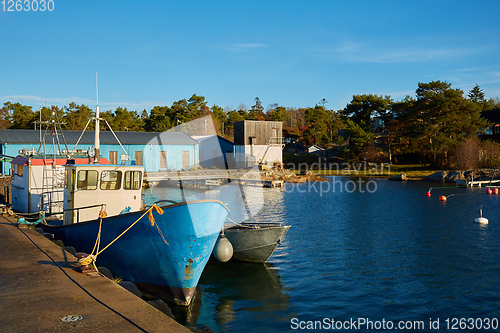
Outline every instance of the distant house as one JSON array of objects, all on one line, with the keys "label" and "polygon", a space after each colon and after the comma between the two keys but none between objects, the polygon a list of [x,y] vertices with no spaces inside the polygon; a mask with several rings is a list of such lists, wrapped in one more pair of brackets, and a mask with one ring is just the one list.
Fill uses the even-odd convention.
[{"label": "distant house", "polygon": [[325,149],[315,144],[308,147],[307,148],[307,153],[312,154],[324,155]]},{"label": "distant house", "polygon": [[246,120],[234,123],[235,159],[238,167],[243,166],[247,167],[259,164],[264,164],[271,165],[275,163],[282,163],[282,122],[272,121],[254,121]]},{"label": "distant house", "polygon": [[375,117],[371,119],[370,124],[370,132],[374,133],[378,133],[383,132],[384,128],[384,121],[379,117]]},{"label": "distant house", "polygon": [[307,149],[305,146],[298,142],[293,142],[295,143],[290,143],[286,144],[283,150],[286,153],[300,154],[304,154],[307,153]]},{"label": "distant house", "polygon": [[[117,141],[112,132],[106,131],[100,131],[100,153],[101,157],[107,158],[111,164],[130,164],[143,165],[146,172],[157,171],[190,169],[199,165],[199,142],[182,132],[134,132],[124,131],[115,133],[121,143]],[[60,156],[66,156],[69,152],[81,154],[93,154],[94,131],[87,131],[80,137],[82,131],[63,131],[63,135],[49,130],[46,135],[37,130],[11,129],[0,129],[0,155],[15,157],[21,155],[27,157],[31,155],[42,154],[48,155],[49,158],[55,154]],[[9,175],[10,163],[3,160],[0,164],[0,174]],[[40,145],[40,140],[45,141],[45,145]]]},{"label": "distant house", "polygon": [[492,123],[492,126],[485,129],[485,133],[483,134],[482,135],[483,139],[488,139],[493,140],[499,142],[500,140],[500,109],[492,109],[494,110],[482,111],[481,116],[487,120],[491,123]]},{"label": "distant house", "polygon": [[207,135],[203,136],[192,136],[192,138],[199,142],[199,165],[204,168],[234,168],[234,144],[230,141],[218,135]]}]

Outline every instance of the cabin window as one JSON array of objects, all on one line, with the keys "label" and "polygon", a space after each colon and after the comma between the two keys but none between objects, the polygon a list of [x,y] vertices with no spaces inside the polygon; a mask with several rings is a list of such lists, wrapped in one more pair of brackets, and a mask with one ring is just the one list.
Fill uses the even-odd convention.
[{"label": "cabin window", "polygon": [[80,170],[79,172],[78,170],[77,183],[77,189],[86,190],[93,190],[97,189],[98,172],[94,170]]},{"label": "cabin window", "polygon": [[122,172],[120,171],[102,171],[101,174],[101,178],[100,189],[103,190],[117,190],[121,188],[121,182]]},{"label": "cabin window", "polygon": [[23,175],[23,165],[17,165],[17,175],[20,177],[24,176]]},{"label": "cabin window", "polygon": [[140,188],[142,173],[141,171],[126,171],[125,174],[125,178],[124,189],[131,190],[129,189],[136,190],[140,189]]}]

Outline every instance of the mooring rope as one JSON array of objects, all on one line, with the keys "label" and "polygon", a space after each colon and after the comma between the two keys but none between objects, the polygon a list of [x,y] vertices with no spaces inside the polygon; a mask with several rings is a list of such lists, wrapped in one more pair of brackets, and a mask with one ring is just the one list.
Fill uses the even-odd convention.
[{"label": "mooring rope", "polygon": [[156,224],[153,215],[153,209],[155,209],[158,214],[162,215],[164,210],[155,204],[153,204],[149,209],[145,211],[142,215],[125,230],[106,246],[103,249],[99,250],[100,242],[101,238],[102,224],[103,217],[107,216],[106,215],[105,211],[101,211],[100,215],[100,220],[99,229],[94,247],[91,254],[79,260],[79,262],[82,266],[85,265],[93,264],[95,268],[95,263],[98,255],[104,251],[120,238],[127,232],[147,214],[148,214],[148,218],[152,226],[156,225],[158,231],[160,235],[166,244],[168,244],[163,235],[157,222]]}]

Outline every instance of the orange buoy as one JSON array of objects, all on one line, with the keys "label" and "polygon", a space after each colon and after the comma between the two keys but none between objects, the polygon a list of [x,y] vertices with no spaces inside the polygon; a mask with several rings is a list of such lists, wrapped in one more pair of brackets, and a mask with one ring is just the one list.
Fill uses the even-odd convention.
[{"label": "orange buoy", "polygon": [[439,197],[439,200],[442,201],[446,201],[447,200],[446,196],[443,195]]},{"label": "orange buoy", "polygon": [[486,192],[488,194],[492,194],[492,191],[489,187]]},{"label": "orange buoy", "polygon": [[492,191],[493,194],[498,195],[499,193],[499,192],[498,188],[494,188]]}]

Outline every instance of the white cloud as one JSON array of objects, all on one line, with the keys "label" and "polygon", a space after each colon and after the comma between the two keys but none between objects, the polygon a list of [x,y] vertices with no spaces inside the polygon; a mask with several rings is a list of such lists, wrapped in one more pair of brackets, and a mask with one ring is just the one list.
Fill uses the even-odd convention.
[{"label": "white cloud", "polygon": [[239,52],[245,52],[254,49],[263,48],[268,47],[268,46],[264,44],[254,43],[246,43],[248,44],[243,43],[241,44],[237,44],[230,47],[228,48],[231,50]]},{"label": "white cloud", "polygon": [[313,50],[320,54],[324,54],[337,57],[345,61],[363,63],[391,63],[414,62],[423,62],[433,60],[443,60],[467,56],[484,52],[484,48],[456,48],[452,47],[448,48],[444,47],[420,47],[416,45],[408,46],[385,46],[381,47],[377,45],[371,45],[368,43],[347,42],[333,48],[321,48]]}]

